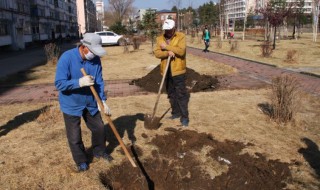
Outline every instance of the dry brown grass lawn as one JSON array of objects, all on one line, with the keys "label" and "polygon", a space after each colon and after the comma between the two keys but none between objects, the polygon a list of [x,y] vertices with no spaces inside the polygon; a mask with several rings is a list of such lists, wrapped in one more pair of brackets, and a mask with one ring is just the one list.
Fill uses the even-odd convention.
[{"label": "dry brown grass lawn", "polygon": [[[276,43],[276,48],[273,52],[271,57],[267,58],[262,57],[261,54],[260,47],[261,41],[246,39],[248,40],[242,41],[241,39],[237,39],[239,48],[238,47],[238,51],[230,52],[230,47],[229,40],[224,40],[222,43],[222,49],[217,48],[217,37],[213,38],[210,45],[209,50],[220,53],[232,55],[237,57],[241,57],[246,59],[253,60],[274,65],[281,67],[288,67],[292,68],[305,67],[307,71],[316,74],[320,75],[320,43],[319,39],[316,43],[312,42],[312,38],[311,34],[303,34],[300,40],[278,40]],[[204,49],[204,43],[195,37],[194,41],[195,42],[191,43],[191,36],[187,36],[187,42],[188,46]],[[297,50],[297,57],[295,62],[287,62],[286,60],[287,52],[290,50]],[[242,34],[238,33],[240,34],[236,34],[236,38],[242,38]],[[259,40],[263,40],[262,38]]]},{"label": "dry brown grass lawn", "polygon": [[[320,99],[303,94],[301,106],[294,123],[283,126],[279,126],[271,120],[258,109],[258,104],[269,102],[270,89],[261,89],[259,90],[246,90],[220,91],[191,94],[190,105],[190,130],[211,133],[218,141],[231,140],[255,144],[242,150],[253,155],[257,152],[261,153],[270,159],[278,159],[283,162],[301,162],[303,165],[291,165],[293,180],[290,189],[317,189],[320,185],[316,173],[298,150],[308,146],[300,139],[307,138],[319,146],[320,142],[320,109]],[[119,145],[112,154],[116,161],[109,165],[99,160],[93,160],[89,171],[82,173],[77,173],[74,169],[74,165],[68,146],[62,117],[57,102],[49,102],[45,103],[25,103],[9,105],[0,105],[0,163],[0,189],[105,189],[99,178],[99,172],[105,172],[110,166],[119,165],[123,161],[127,161],[126,157],[121,153]],[[148,53],[148,44],[142,46],[141,50],[127,54],[122,54],[122,47],[106,47],[108,54],[103,60],[103,68],[104,78],[109,80],[116,79],[130,79],[142,77],[150,71],[147,67],[155,65],[159,62]],[[157,96],[155,95],[112,98],[108,99],[108,103],[111,108],[114,121],[123,120],[123,116],[133,117],[137,114],[151,113]],[[163,124],[160,129],[152,131],[146,130],[142,120],[137,120],[134,127],[134,134],[137,139],[136,145],[141,147],[143,152],[142,160],[148,156],[156,148],[148,143],[155,136],[167,133],[164,129],[168,127],[176,127],[178,121],[163,119]],[[188,55],[188,66],[201,74],[222,75],[236,71],[229,66]],[[159,105],[157,115],[163,113],[169,106],[166,96],[162,94]],[[128,137],[127,126],[116,126],[126,145],[131,143]],[[84,142],[86,147],[90,148],[90,131],[82,124]],[[53,74],[49,72],[44,75],[39,75],[35,83],[53,80]],[[226,168],[222,167],[213,172],[216,174],[223,172]],[[202,160],[206,160],[205,153],[199,153]],[[147,134],[148,138],[144,138],[141,134]],[[43,110],[46,106],[50,106],[47,111]],[[47,70],[44,67],[38,70]]]},{"label": "dry brown grass lawn", "polygon": [[[141,45],[139,50],[133,51],[133,49],[130,45],[129,49],[132,53],[123,54],[123,47],[119,46],[106,46],[107,55],[101,59],[103,67],[103,76],[105,80],[133,79],[141,78],[147,74],[156,66],[160,63],[159,59],[155,58],[151,53],[151,43],[146,43]],[[189,55],[187,57],[187,66],[199,72],[210,75],[224,75],[236,72],[236,69],[226,65],[214,61],[201,58]],[[55,65],[48,64],[39,66],[33,68],[26,73],[27,80],[21,83],[21,85],[40,84],[47,83],[52,83],[54,82],[56,67]],[[204,61],[207,65],[203,65]]]},{"label": "dry brown grass lawn", "polygon": [[[189,129],[212,134],[218,141],[231,140],[255,144],[246,148],[243,152],[247,152],[253,155],[257,152],[261,153],[270,159],[278,159],[283,162],[291,162],[296,161],[304,163],[300,166],[290,166],[294,178],[292,189],[315,189],[320,184],[315,177],[315,172],[298,152],[299,149],[306,146],[300,139],[307,138],[320,145],[319,129],[320,119],[320,99],[305,95],[295,123],[280,127],[272,121],[258,109],[258,104],[267,102],[270,91],[266,89],[261,90],[248,90],[222,91],[192,94],[190,102],[190,125]],[[8,131],[7,135],[0,136],[0,189],[7,189],[42,189],[73,189],[77,188],[86,189],[104,189],[103,184],[99,180],[99,173],[107,170],[110,166],[101,161],[94,160],[89,171],[81,174],[75,172],[73,163],[67,142],[63,122],[56,101],[51,103],[2,105],[0,110],[3,114],[1,116],[1,128],[12,125],[17,121],[16,128]],[[123,116],[131,116],[148,113],[152,110],[156,96],[152,95],[119,98],[113,98],[108,100],[113,112],[113,120],[119,119]],[[142,147],[143,155],[142,160],[149,155],[156,148],[147,143],[157,135],[165,134],[164,127],[176,127],[177,121],[164,119],[161,129],[150,131],[145,129],[142,121],[138,120],[135,125],[134,134],[137,139],[136,145]],[[34,111],[48,105],[52,105],[51,115],[55,115],[55,120],[44,120],[40,117],[45,113],[41,113],[39,119]],[[120,146],[111,155],[116,159],[112,165],[117,165],[127,158],[119,152]],[[161,96],[158,112],[159,115],[170,106],[165,96]],[[90,131],[83,125],[83,137],[86,148],[90,147]],[[119,133],[124,135],[123,139],[126,144],[131,144],[124,126],[117,126]],[[21,117],[27,116],[32,110],[35,115],[29,119]],[[143,133],[148,135],[148,138],[142,138]],[[219,170],[215,173],[223,172]]]}]

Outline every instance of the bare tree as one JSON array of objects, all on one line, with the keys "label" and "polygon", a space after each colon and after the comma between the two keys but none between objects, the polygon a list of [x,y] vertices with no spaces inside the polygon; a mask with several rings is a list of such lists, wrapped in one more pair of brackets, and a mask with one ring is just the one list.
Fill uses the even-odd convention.
[{"label": "bare tree", "polygon": [[[180,25],[180,20],[179,19],[180,15],[179,17],[179,12],[181,8],[182,0],[168,0],[169,3],[175,6],[176,6],[177,10],[177,21],[178,25]],[[179,26],[178,26],[177,25],[178,29],[180,29]]]},{"label": "bare tree", "polygon": [[116,22],[122,22],[125,17],[132,12],[133,8],[133,4],[134,0],[108,0],[109,2],[109,9],[113,16]]},{"label": "bare tree", "polygon": [[245,5],[245,14],[243,26],[243,33],[242,40],[245,40],[245,33],[247,21],[248,13],[247,15],[249,5],[248,2],[248,0],[246,0]]},{"label": "bare tree", "polygon": [[287,4],[286,0],[272,0],[267,3],[266,7],[255,10],[258,12],[256,13],[261,13],[263,15],[264,19],[267,19],[271,26],[272,25],[274,28],[273,48],[274,50],[276,46],[275,39],[276,41],[277,28],[283,24],[284,19],[290,14],[291,10],[292,4]]},{"label": "bare tree", "polygon": [[225,13],[224,15],[225,11],[224,6],[225,0],[220,0],[219,7],[219,11],[220,27],[220,35],[221,41],[223,41],[224,33],[223,35],[224,31],[224,19]]},{"label": "bare tree", "polygon": [[169,3],[177,7],[178,10],[181,9],[182,1],[183,0],[168,0]]},{"label": "bare tree", "polygon": [[192,9],[193,5],[193,0],[188,0],[188,7],[191,7]]},{"label": "bare tree", "polygon": [[313,24],[313,41],[316,42],[317,38],[318,28],[319,16],[319,12],[320,0],[313,0],[312,4],[312,8]]}]

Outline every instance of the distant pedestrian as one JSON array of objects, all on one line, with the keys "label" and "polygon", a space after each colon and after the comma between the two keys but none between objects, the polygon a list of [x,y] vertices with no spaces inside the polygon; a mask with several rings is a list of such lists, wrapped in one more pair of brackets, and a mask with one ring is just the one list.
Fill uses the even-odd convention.
[{"label": "distant pedestrian", "polygon": [[208,47],[210,46],[210,42],[211,36],[210,31],[208,29],[207,25],[205,25],[205,28],[204,28],[202,37],[204,41],[205,49],[204,48],[203,52],[209,52]]},{"label": "distant pedestrian", "polygon": [[[101,44],[101,38],[99,35],[92,33],[86,33],[79,46],[63,53],[58,62],[56,72],[55,81],[55,85],[59,92],[59,98],[60,108],[63,113],[68,141],[74,161],[77,165],[79,171],[84,171],[89,169],[88,162],[88,158],[85,151],[85,147],[82,140],[80,123],[82,117],[92,133],[92,137],[91,139],[94,158],[102,158],[109,162],[114,159],[106,153],[105,134],[104,124],[99,111],[100,109],[93,95],[90,90],[89,86],[94,86],[102,101],[104,106],[104,112],[110,115],[111,113],[109,108],[106,103],[106,97],[104,93],[104,82],[102,76],[102,70],[100,57],[106,53]],[[87,76],[83,76],[80,70],[83,67],[88,74]]]},{"label": "distant pedestrian", "polygon": [[168,95],[169,101],[171,105],[172,113],[171,119],[175,119],[180,118],[180,121],[183,127],[187,127],[189,123],[189,119],[188,104],[190,95],[189,94],[186,87],[186,43],[185,36],[183,33],[175,31],[175,21],[167,18],[164,22],[162,29],[164,30],[164,34],[158,37],[157,38],[157,43],[155,48],[154,53],[157,58],[161,59],[161,74],[163,75],[166,66],[167,60],[171,56],[171,61],[168,70],[166,78],[166,88]]}]

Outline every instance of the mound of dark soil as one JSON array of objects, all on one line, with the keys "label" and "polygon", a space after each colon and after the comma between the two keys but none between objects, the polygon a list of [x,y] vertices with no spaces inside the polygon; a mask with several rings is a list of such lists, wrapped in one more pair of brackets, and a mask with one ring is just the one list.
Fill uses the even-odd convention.
[{"label": "mound of dark soil", "polygon": [[[186,77],[186,85],[189,91],[192,92],[208,91],[212,91],[218,88],[219,86],[219,82],[217,78],[207,75],[201,75],[193,70],[194,69],[187,68]],[[160,65],[158,65],[158,66],[145,76],[139,79],[133,81],[134,84],[146,90],[146,91],[158,93],[158,92],[162,78],[161,74],[160,73]],[[165,91],[165,87],[163,87],[163,91]]]},{"label": "mound of dark soil", "polygon": [[[291,179],[291,174],[287,163],[282,163],[276,160],[268,160],[260,154],[257,154],[255,158],[247,154],[240,154],[241,150],[247,146],[254,146],[231,141],[219,142],[211,135],[188,130],[179,131],[171,127],[169,135],[157,136],[149,142],[158,147],[158,150],[152,152],[152,157],[145,158],[144,160],[139,160],[143,153],[143,149],[136,145],[131,148],[139,168],[133,168],[128,161],[122,163],[99,175],[101,183],[110,189],[114,189],[151,190],[155,189],[159,190],[202,189],[235,189],[240,190],[257,189],[261,190],[282,189],[286,187],[286,181]],[[205,159],[213,159],[217,164],[216,169],[227,167],[227,172],[217,176],[210,176],[204,169],[212,166],[209,163],[202,161],[195,152],[199,152],[204,146],[208,152],[204,155]]]}]

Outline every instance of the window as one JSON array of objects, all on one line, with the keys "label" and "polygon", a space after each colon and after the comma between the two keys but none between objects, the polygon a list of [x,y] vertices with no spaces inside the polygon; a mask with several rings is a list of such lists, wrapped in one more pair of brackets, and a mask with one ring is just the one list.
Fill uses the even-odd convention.
[{"label": "window", "polygon": [[39,16],[45,16],[45,10],[44,9],[40,9],[39,7]]},{"label": "window", "polygon": [[54,14],[55,15],[53,11],[50,11],[50,18],[54,18]]},{"label": "window", "polygon": [[106,33],[98,33],[99,36],[106,36]]},{"label": "window", "polygon": [[21,3],[17,3],[17,10],[20,12],[24,12],[24,5]]},{"label": "window", "polygon": [[110,32],[107,32],[107,36],[114,36],[114,33]]},{"label": "window", "polygon": [[32,34],[39,34],[39,26],[33,26],[32,29]]},{"label": "window", "polygon": [[24,34],[31,34],[30,27],[30,22],[26,21],[23,28],[24,32]]},{"label": "window", "polygon": [[5,22],[1,22],[0,20],[0,36],[3,36],[8,35],[8,26]]}]

